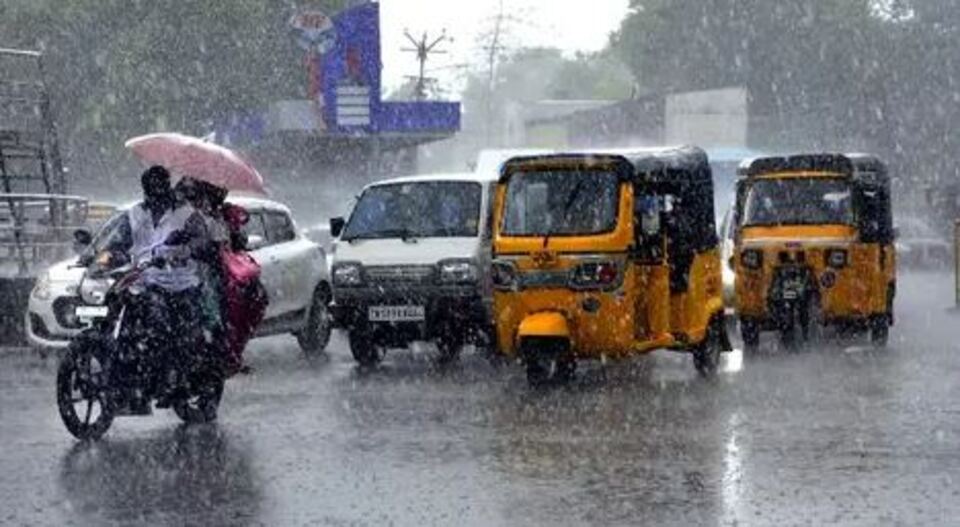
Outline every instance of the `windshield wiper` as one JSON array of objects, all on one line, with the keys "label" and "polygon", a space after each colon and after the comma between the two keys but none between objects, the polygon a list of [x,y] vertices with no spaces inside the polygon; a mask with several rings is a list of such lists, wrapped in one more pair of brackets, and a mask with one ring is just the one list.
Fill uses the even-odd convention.
[{"label": "windshield wiper", "polygon": [[398,238],[407,243],[416,243],[418,240],[416,234],[408,229],[386,229],[377,231],[361,234],[342,239],[348,242],[361,239],[373,239]]},{"label": "windshield wiper", "polygon": [[[570,208],[582,191],[584,180],[579,179],[567,199],[561,212],[560,217],[561,221],[565,223],[568,216]],[[542,248],[546,250],[551,236],[555,234],[552,228],[548,230],[545,236]]]}]

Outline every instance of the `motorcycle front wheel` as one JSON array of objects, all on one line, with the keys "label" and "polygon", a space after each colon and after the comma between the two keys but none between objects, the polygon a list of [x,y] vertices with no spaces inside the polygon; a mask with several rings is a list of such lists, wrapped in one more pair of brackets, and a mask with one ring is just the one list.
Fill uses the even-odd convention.
[{"label": "motorcycle front wheel", "polygon": [[96,349],[96,344],[80,338],[72,344],[60,362],[57,375],[57,398],[59,413],[65,426],[72,435],[81,440],[96,440],[103,436],[110,427],[113,419],[112,405],[109,394],[107,366],[104,351]]},{"label": "motorcycle front wheel", "polygon": [[216,420],[220,401],[222,396],[225,381],[222,376],[212,372],[193,375],[190,383],[188,396],[174,401],[172,405],[174,411],[181,420],[188,424],[198,424],[211,422]]}]

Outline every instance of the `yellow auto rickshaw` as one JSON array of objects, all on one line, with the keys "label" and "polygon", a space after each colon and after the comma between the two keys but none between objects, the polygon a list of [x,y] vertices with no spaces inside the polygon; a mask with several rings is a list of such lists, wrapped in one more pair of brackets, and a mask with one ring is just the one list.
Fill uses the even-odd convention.
[{"label": "yellow auto rickshaw", "polygon": [[885,345],[893,319],[893,302],[896,291],[896,260],[888,172],[883,162],[871,155],[806,154],[783,157],[769,157],[746,161],[740,166],[735,213],[736,228],[735,237],[736,307],[746,350],[756,349],[763,330],[779,331],[782,343],[790,346],[802,340],[816,340],[825,325],[836,325],[844,329],[869,330],[872,342],[880,346]]},{"label": "yellow auto rickshaw", "polygon": [[721,270],[713,206],[712,175],[706,154],[697,147],[677,147],[614,153],[565,153],[513,158],[503,165],[495,201],[492,275],[497,344],[503,354],[523,360],[529,381],[534,384],[566,379],[573,373],[577,359],[622,358],[664,348],[692,353],[696,368],[705,375],[717,371],[721,352],[730,349],[723,321]]}]

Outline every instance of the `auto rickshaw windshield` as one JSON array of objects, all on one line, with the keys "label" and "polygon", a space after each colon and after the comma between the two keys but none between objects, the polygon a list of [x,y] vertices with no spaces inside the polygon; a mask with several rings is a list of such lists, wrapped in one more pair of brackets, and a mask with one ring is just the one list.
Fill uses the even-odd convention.
[{"label": "auto rickshaw windshield", "polygon": [[790,177],[786,178],[766,178],[753,181],[745,196],[741,224],[745,226],[839,224],[848,225],[854,223],[854,216],[852,204],[852,186],[848,180],[841,178],[815,177],[805,178]]},{"label": "auto rickshaw windshield", "polygon": [[541,236],[599,234],[612,231],[616,227],[619,193],[619,177],[612,171],[593,171],[562,170],[558,171],[514,172],[507,185],[502,228],[502,234],[509,236]]}]

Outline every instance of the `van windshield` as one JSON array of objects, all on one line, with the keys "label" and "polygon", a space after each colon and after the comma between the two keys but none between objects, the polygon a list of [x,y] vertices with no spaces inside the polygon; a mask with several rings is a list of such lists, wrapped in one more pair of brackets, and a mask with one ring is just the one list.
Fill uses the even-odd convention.
[{"label": "van windshield", "polygon": [[452,181],[430,181],[377,185],[366,189],[360,197],[341,236],[342,240],[384,238],[463,237],[473,237],[478,235],[482,189],[480,183]]},{"label": "van windshield", "polygon": [[814,178],[792,178],[758,179],[752,183],[745,197],[743,208],[742,226],[798,225],[823,224],[852,224],[854,220],[851,186],[847,179],[816,177]]},{"label": "van windshield", "polygon": [[508,182],[502,230],[503,234],[515,236],[540,236],[594,234],[612,231],[616,225],[619,191],[618,177],[615,173],[607,171],[538,171],[514,173]]}]

